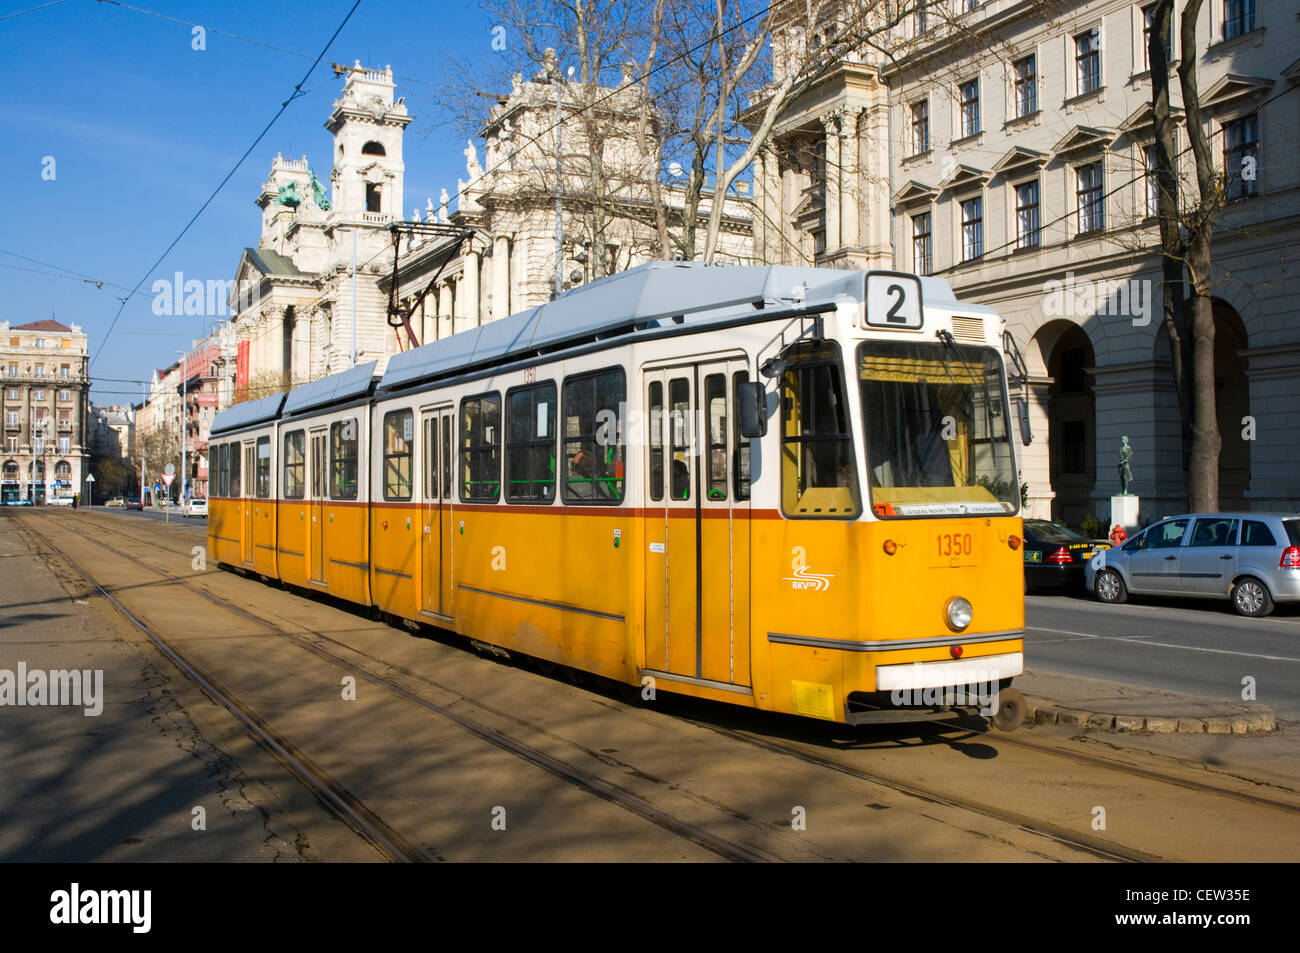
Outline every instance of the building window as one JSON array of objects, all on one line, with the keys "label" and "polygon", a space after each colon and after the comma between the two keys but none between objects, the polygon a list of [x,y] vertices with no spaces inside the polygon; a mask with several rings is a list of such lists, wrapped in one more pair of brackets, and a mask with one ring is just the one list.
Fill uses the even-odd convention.
[{"label": "building window", "polygon": [[65,389],[59,391],[58,396],[59,401],[68,401],[72,399],[71,392],[70,390]]},{"label": "building window", "polygon": [[35,389],[32,393],[32,397],[34,401],[44,401],[46,398],[46,391],[43,389]]},{"label": "building window", "polygon": [[39,337],[35,339],[34,346],[37,348],[43,348],[47,345],[45,339]]},{"label": "building window", "polygon": [[464,399],[461,404],[461,461],[462,477],[461,500],[494,502],[499,498],[500,482],[501,399],[497,392]]},{"label": "building window", "polygon": [[36,377],[45,377],[45,366],[40,364],[35,365],[33,370]]},{"label": "building window", "polygon": [[1075,37],[1076,81],[1076,95],[1084,95],[1098,90],[1101,84],[1100,67],[1100,31],[1098,27]]},{"label": "building window", "polygon": [[920,155],[930,150],[928,103],[928,100],[922,100],[911,105],[911,121],[912,149],[913,155]]},{"label": "building window", "polygon": [[284,453],[283,496],[287,499],[303,499],[305,489],[305,432],[300,430],[284,434]]},{"label": "building window", "polygon": [[60,366],[60,376],[64,378],[70,377],[70,366],[65,364]]},{"label": "building window", "polygon": [[927,32],[928,27],[927,6],[927,0],[918,0],[913,16],[914,35],[919,36]]},{"label": "building window", "polygon": [[10,452],[16,452],[18,447],[18,441],[17,437],[11,437],[5,437],[6,446],[6,450]]},{"label": "building window", "polygon": [[978,79],[974,79],[959,86],[960,96],[961,130],[963,138],[975,135],[980,132],[980,107],[979,84]]},{"label": "building window", "polygon": [[1257,194],[1258,138],[1258,114],[1252,114],[1224,124],[1223,129],[1224,151],[1224,170],[1227,181],[1227,197],[1231,199],[1247,197]]},{"label": "building window", "polygon": [[551,503],[554,498],[555,470],[555,422],[557,415],[557,389],[553,381],[510,391],[507,395],[506,477],[507,501]]},{"label": "building window", "polygon": [[913,268],[915,273],[921,275],[929,275],[932,271],[932,244],[931,215],[928,211],[912,216],[912,234]]},{"label": "building window", "polygon": [[620,427],[619,412],[626,398],[624,372],[620,367],[566,379],[563,386],[562,432],[563,436],[562,458],[565,476],[564,497],[566,502],[593,504],[614,504],[622,501],[624,494],[624,447]]},{"label": "building window", "polygon": [[9,426],[19,426],[19,414],[15,411],[9,411],[6,415],[6,424]]},{"label": "building window", "polygon": [[41,454],[45,452],[43,439],[39,437],[34,437],[32,443],[33,454]]},{"label": "building window", "polygon": [[1250,32],[1255,29],[1255,0],[1224,0],[1224,26],[1223,35],[1225,40],[1229,40]]},{"label": "building window", "polygon": [[8,365],[7,372],[9,377],[15,377],[19,376],[19,368],[17,364],[12,363]]},{"label": "building window", "polygon": [[[1143,19],[1142,55],[1143,66],[1146,71],[1151,69],[1150,53],[1151,37],[1155,27],[1154,16],[1157,4],[1152,4],[1142,9]],[[1172,62],[1172,41],[1176,18],[1171,17],[1171,25],[1165,40],[1165,58],[1167,63]]]},{"label": "building window", "polygon": [[1022,118],[1027,117],[1037,111],[1037,92],[1036,55],[1031,55],[1014,62],[1016,118]]},{"label": "building window", "polygon": [[969,261],[979,258],[983,253],[982,218],[982,197],[977,197],[961,202],[962,230],[962,261]]},{"label": "building window", "polygon": [[358,449],[357,418],[351,418],[334,422],[330,429],[330,449],[331,465],[330,498],[337,500],[356,500],[358,492],[358,466],[357,459]]},{"label": "building window", "polygon": [[242,460],[243,446],[240,441],[229,445],[225,448],[229,456],[229,494],[233,497],[244,497],[242,482]]},{"label": "building window", "polygon": [[11,400],[15,400],[19,399],[19,390],[15,388],[9,388],[6,393],[6,397]]},{"label": "building window", "polygon": [[1159,187],[1157,163],[1157,149],[1155,145],[1144,146],[1144,208],[1145,214],[1148,218],[1157,217],[1159,213]]},{"label": "building window", "polygon": [[366,211],[377,213],[381,211],[381,188],[378,184],[367,183],[365,189]]},{"label": "building window", "polygon": [[706,453],[707,465],[706,498],[715,501],[726,501],[728,494],[728,436],[727,380],[723,373],[707,375],[704,380],[704,408],[705,416],[703,422],[707,435]]},{"label": "building window", "polygon": [[66,437],[58,437],[58,452],[62,454],[66,454],[70,452],[70,438]]},{"label": "building window", "polygon": [[383,495],[386,500],[411,500],[413,477],[413,412],[408,409],[387,413],[384,418],[383,485]]},{"label": "building window", "polygon": [[1040,231],[1041,225],[1040,212],[1039,183],[1036,179],[1016,186],[1017,249],[1037,247],[1040,245]]},{"label": "building window", "polygon": [[[733,439],[735,447],[733,469],[733,475],[735,498],[741,501],[750,499],[751,477],[751,452],[750,439],[743,436],[740,427],[739,414],[732,414],[735,419]],[[740,393],[743,385],[748,382],[748,374],[745,370],[733,373],[733,407],[739,407]]]},{"label": "building window", "polygon": [[963,12],[968,13],[973,12],[978,9],[980,0],[963,0]]},{"label": "building window", "polygon": [[1104,226],[1104,201],[1102,164],[1098,162],[1078,167],[1076,171],[1076,197],[1078,212],[1078,233],[1083,234],[1102,230]]}]

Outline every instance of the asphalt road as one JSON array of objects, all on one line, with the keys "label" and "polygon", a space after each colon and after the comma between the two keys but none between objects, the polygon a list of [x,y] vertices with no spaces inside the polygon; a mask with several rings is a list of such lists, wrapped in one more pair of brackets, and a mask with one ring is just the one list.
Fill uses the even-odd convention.
[{"label": "asphalt road", "polygon": [[1244,677],[1254,677],[1257,702],[1270,706],[1279,718],[1300,722],[1300,606],[1282,606],[1264,620],[1238,617],[1226,601],[1177,600],[1146,598],[1115,606],[1101,604],[1086,596],[1033,595],[1026,597],[1026,666],[1032,670],[1077,675],[1222,699],[1241,700]]}]

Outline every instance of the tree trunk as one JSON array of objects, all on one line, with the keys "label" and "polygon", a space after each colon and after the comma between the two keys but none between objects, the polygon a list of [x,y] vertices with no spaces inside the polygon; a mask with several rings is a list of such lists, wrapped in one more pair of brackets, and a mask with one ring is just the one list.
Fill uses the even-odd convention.
[{"label": "tree trunk", "polygon": [[1169,94],[1169,65],[1166,55],[1173,26],[1173,0],[1158,0],[1154,11],[1148,58],[1151,69],[1158,197],[1158,215],[1162,260],[1162,323],[1169,341],[1173,381],[1179,404],[1181,438],[1181,469],[1186,483],[1189,472],[1193,407],[1191,381],[1191,342],[1184,310],[1183,269],[1184,248],[1181,236],[1178,179],[1175,167],[1176,145],[1176,124],[1172,118]]},{"label": "tree trunk", "polygon": [[1187,260],[1192,286],[1191,310],[1193,399],[1192,443],[1188,487],[1190,508],[1198,512],[1215,511],[1218,507],[1218,477],[1221,440],[1218,432],[1214,365],[1215,333],[1211,298],[1211,241],[1215,214],[1222,202],[1222,188],[1205,131],[1197,84],[1197,47],[1196,26],[1204,0],[1190,0],[1182,15],[1180,29],[1183,55],[1178,69],[1185,111],[1185,123],[1194,159],[1198,190],[1197,206],[1187,221]]}]

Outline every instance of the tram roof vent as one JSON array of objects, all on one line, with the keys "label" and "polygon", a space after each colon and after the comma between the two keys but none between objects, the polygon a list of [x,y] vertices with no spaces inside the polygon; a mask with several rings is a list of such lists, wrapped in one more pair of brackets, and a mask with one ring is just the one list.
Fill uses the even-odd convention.
[{"label": "tram roof vent", "polygon": [[952,332],[954,340],[974,344],[986,344],[984,325],[984,320],[978,317],[953,315],[952,320]]}]

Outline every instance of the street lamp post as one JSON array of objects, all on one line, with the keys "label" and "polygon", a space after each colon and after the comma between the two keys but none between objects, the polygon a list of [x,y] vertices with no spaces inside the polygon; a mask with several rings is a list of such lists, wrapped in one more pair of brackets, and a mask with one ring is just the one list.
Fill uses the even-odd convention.
[{"label": "street lamp post", "polygon": [[181,356],[182,400],[180,415],[181,437],[181,483],[179,493],[179,499],[182,503],[185,498],[185,488],[188,474],[187,457],[186,451],[187,447],[187,352],[179,352]]}]

